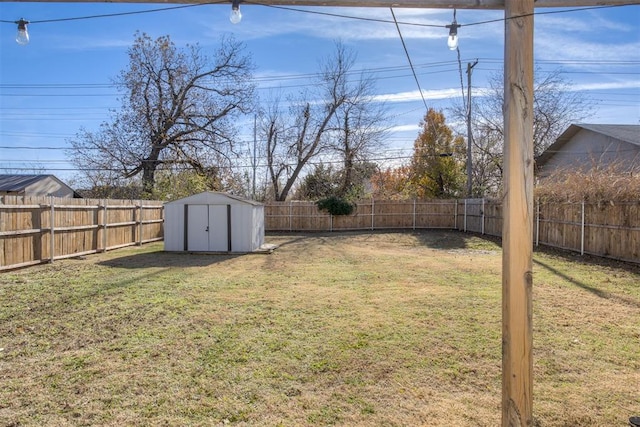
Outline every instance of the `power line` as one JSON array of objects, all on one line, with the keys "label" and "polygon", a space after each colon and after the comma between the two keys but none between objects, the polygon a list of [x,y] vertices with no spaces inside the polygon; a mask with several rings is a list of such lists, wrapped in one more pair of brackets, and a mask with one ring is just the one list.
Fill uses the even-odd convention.
[{"label": "power line", "polygon": [[420,93],[421,98],[425,107],[425,111],[429,109],[427,104],[417,76],[413,65],[407,48],[399,26],[394,13],[393,8],[390,8],[390,11],[393,17],[403,48],[413,75],[417,86]]}]

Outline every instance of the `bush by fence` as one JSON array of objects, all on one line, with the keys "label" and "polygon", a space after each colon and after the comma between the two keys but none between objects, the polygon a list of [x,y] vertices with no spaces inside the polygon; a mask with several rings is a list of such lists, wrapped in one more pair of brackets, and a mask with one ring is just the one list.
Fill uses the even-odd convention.
[{"label": "bush by fence", "polygon": [[150,201],[76,199],[45,197],[0,196],[0,270],[21,267],[48,261],[99,252],[126,246],[161,240],[163,236],[163,207],[160,202]]}]

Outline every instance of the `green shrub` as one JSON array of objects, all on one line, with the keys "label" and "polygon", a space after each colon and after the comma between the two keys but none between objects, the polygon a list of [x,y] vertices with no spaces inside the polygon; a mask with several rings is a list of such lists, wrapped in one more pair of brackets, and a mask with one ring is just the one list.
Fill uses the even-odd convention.
[{"label": "green shrub", "polygon": [[351,203],[343,199],[333,196],[328,197],[315,202],[320,210],[324,210],[331,214],[335,216],[342,215],[350,215],[354,210],[355,206]]}]

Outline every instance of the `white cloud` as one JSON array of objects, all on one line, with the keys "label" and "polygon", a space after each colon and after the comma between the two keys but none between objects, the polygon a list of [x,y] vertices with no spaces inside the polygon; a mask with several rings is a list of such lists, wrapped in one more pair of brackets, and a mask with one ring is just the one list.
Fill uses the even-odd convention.
[{"label": "white cloud", "polygon": [[406,125],[400,125],[394,126],[389,129],[389,132],[395,133],[400,132],[413,132],[417,133],[417,132],[420,128],[420,126],[416,124],[409,125],[405,124]]},{"label": "white cloud", "polygon": [[[376,101],[385,102],[406,102],[421,101],[420,90],[413,90],[415,91],[410,91],[377,95],[374,97]],[[423,90],[422,94],[426,100],[437,100],[453,98],[461,95],[460,89],[441,89],[437,90]]]},{"label": "white cloud", "polygon": [[591,41],[574,37],[570,35],[560,34],[545,34],[535,38],[535,50],[537,58],[543,60],[566,61],[566,62],[578,60],[587,61],[636,61],[640,60],[640,42],[620,43],[616,44]]},{"label": "white cloud", "polygon": [[586,83],[573,85],[568,88],[573,91],[586,91],[605,90],[628,89],[640,89],[640,82],[636,79],[634,80],[614,82],[604,82]]}]

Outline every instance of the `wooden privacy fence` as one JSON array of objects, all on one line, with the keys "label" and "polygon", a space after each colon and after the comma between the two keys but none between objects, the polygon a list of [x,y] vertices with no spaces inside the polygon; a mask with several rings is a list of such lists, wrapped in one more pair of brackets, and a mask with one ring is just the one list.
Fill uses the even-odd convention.
[{"label": "wooden privacy fence", "polygon": [[22,267],[39,263],[104,251],[117,248],[159,240],[163,239],[163,205],[156,201],[145,201],[94,199],[77,199],[46,197],[0,196],[0,270]]},{"label": "wooden privacy fence", "polygon": [[[535,245],[543,245],[614,259],[640,263],[640,201],[635,202],[609,202],[595,203],[579,202],[575,203],[537,202],[534,207],[533,241]],[[465,211],[464,227],[457,227],[464,231],[469,231],[498,236],[502,236],[502,206],[499,200],[470,199],[465,201],[459,201],[458,212]]]},{"label": "wooden privacy fence", "polygon": [[[392,201],[371,200],[358,202],[354,214],[347,216],[333,216],[319,210],[314,202],[271,202],[265,205],[265,231],[323,231],[401,229],[454,229],[501,237],[502,233],[502,205],[499,200],[477,199],[466,200]],[[599,203],[536,203],[534,210],[534,244],[550,246],[614,259],[640,263],[640,201],[633,202]]]},{"label": "wooden privacy fence", "polygon": [[265,231],[331,231],[392,229],[455,228],[456,214],[456,200],[449,200],[415,201],[417,200],[389,201],[372,200],[357,202],[354,214],[346,216],[334,216],[319,210],[314,202],[303,201],[281,202],[270,202],[265,205]]},{"label": "wooden privacy fence", "polygon": [[[54,260],[109,250],[163,239],[163,207],[160,201],[73,199],[42,197],[0,196],[0,271]],[[273,202],[265,204],[265,231],[319,231],[405,229],[453,229],[497,236],[502,235],[502,206],[500,200],[468,199],[464,200],[390,201],[370,200],[357,203],[355,213],[348,216],[333,216],[318,210],[314,202]],[[608,203],[536,203],[534,210],[534,243],[625,261],[640,263],[640,201]]]}]

